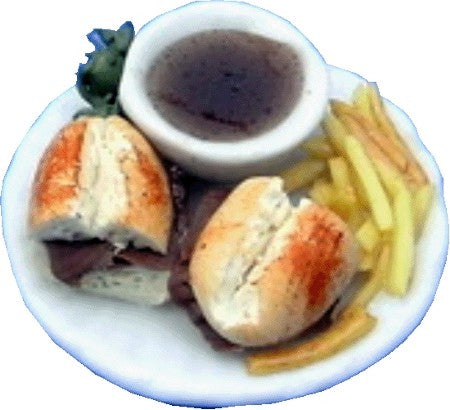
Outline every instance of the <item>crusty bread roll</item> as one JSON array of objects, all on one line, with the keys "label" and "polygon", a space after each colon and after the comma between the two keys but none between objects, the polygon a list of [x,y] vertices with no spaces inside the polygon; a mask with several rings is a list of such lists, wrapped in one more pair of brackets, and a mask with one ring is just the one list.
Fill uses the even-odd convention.
[{"label": "crusty bread roll", "polygon": [[344,222],[334,213],[308,200],[302,200],[298,207],[292,207],[288,198],[282,189],[282,180],[277,177],[255,177],[242,182],[230,195],[210,220],[197,241],[189,268],[191,284],[198,302],[206,318],[212,327],[227,340],[243,346],[262,346],[275,344],[292,338],[319,320],[332,305],[352,278],[357,266],[357,250],[351,234]]},{"label": "crusty bread roll", "polygon": [[81,240],[91,238],[99,238],[124,247],[131,242],[137,248],[149,247],[164,254],[167,250],[173,215],[170,191],[167,175],[158,157],[144,136],[125,120],[117,116],[105,118],[95,117],[82,118],[71,123],[62,130],[46,151],[39,165],[34,183],[30,211],[30,226],[33,235],[42,240]]}]

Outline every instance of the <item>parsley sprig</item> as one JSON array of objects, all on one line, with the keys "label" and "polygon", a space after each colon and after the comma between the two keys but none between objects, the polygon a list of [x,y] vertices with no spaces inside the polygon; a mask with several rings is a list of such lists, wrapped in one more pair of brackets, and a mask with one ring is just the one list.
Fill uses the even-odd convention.
[{"label": "parsley sprig", "polygon": [[133,24],[128,21],[120,26],[118,30],[104,29],[95,29],[87,35],[88,40],[95,46],[95,50],[91,53],[87,53],[88,61],[84,64],[80,64],[78,69],[76,86],[80,94],[91,106],[89,109],[80,111],[76,116],[85,115],[93,115],[106,116],[120,113],[121,109],[118,99],[118,89],[122,73],[126,55],[135,34]]}]

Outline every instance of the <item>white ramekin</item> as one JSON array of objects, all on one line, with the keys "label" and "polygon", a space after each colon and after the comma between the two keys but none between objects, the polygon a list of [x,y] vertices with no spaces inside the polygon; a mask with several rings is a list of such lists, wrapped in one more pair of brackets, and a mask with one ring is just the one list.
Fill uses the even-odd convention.
[{"label": "white ramekin", "polygon": [[[326,108],[328,97],[328,75],[326,65],[321,55],[303,34],[288,21],[266,10],[241,2],[219,1],[204,1],[192,3],[164,14],[151,21],[140,30],[132,44],[128,53],[120,86],[119,95],[122,106],[128,116],[149,138],[159,151],[188,170],[198,175],[218,180],[234,180],[252,175],[268,173],[289,163],[295,153],[295,148],[319,123]],[[177,129],[161,116],[154,108],[147,94],[146,78],[149,68],[164,49],[181,38],[198,32],[213,29],[238,30],[260,35],[281,42],[289,44],[298,54],[302,62],[304,74],[303,91],[298,101],[289,115],[277,126],[257,136],[237,141],[218,142],[202,140]]]}]

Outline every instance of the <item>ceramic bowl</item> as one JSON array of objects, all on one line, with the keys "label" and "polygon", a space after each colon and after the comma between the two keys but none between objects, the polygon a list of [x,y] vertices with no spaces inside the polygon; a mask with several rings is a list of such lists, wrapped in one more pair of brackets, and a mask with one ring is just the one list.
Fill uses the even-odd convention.
[{"label": "ceramic bowl", "polygon": [[[286,20],[267,11],[245,3],[224,1],[210,1],[206,2],[196,2],[161,15],[144,26],[138,33],[128,53],[120,87],[120,101],[126,113],[152,141],[155,146],[167,157],[180,164],[186,169],[198,175],[218,180],[232,180],[258,174],[270,173],[293,160],[295,148],[318,124],[326,107],[328,94],[328,80],[325,62],[319,53],[303,34]],[[147,74],[154,61],[166,47],[183,38],[195,33],[212,29],[239,30],[263,36],[279,42],[289,44],[299,56],[302,63],[304,78],[302,93],[291,112],[279,125],[257,136],[238,141],[224,142],[206,141],[183,132],[173,126],[157,112],[148,96]]]}]

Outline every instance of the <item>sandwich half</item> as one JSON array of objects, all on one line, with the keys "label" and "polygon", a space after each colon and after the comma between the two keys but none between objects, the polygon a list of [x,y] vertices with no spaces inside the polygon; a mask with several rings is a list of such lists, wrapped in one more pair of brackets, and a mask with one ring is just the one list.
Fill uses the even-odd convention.
[{"label": "sandwich half", "polygon": [[[45,152],[38,167],[33,185],[29,214],[29,224],[31,233],[35,238],[48,243],[52,267],[60,270],[54,274],[67,282],[88,290],[129,300],[160,303],[168,298],[167,285],[168,269],[163,256],[167,254],[173,218],[173,213],[169,182],[164,168],[156,153],[144,136],[124,119],[118,116],[111,116],[106,118],[96,117],[80,118],[64,127]],[[147,299],[145,290],[154,286],[159,289],[154,296]]]},{"label": "sandwich half", "polygon": [[357,249],[350,231],[346,225],[337,215],[307,199],[302,200],[297,208],[292,206],[287,195],[283,192],[281,179],[277,177],[255,177],[242,182],[228,197],[209,221],[197,241],[189,267],[190,281],[194,294],[203,313],[212,328],[228,341],[243,346],[252,347],[271,345],[292,339],[318,321],[336,301],[349,283],[357,269]]}]

